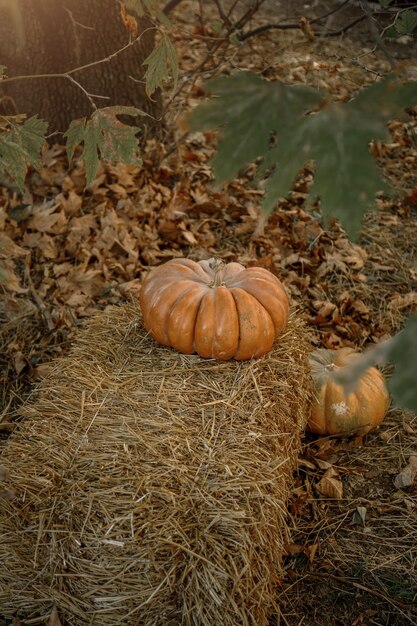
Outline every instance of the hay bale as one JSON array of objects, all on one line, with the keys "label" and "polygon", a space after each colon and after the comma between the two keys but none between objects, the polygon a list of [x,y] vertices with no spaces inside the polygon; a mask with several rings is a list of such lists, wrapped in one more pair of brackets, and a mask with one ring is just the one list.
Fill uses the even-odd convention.
[{"label": "hay bale", "polygon": [[306,360],[308,349],[304,327],[293,316],[275,348],[261,359],[243,362],[218,362],[180,354],[156,344],[145,332],[137,308],[131,304],[98,314],[85,325],[68,357],[58,360],[53,371],[41,385],[36,398],[24,408],[25,420],[11,437],[0,458],[0,463],[10,475],[10,487],[17,495],[0,509],[0,608],[8,615],[16,613],[39,624],[55,603],[66,625],[214,626],[265,626],[282,564],[283,546],[287,539],[286,502],[306,417],[310,386]]}]

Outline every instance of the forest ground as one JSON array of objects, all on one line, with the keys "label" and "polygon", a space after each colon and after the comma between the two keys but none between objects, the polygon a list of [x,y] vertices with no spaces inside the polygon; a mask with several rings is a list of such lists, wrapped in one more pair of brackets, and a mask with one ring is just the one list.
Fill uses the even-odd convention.
[{"label": "forest ground", "polygon": [[[331,348],[346,346],[361,348],[387,338],[401,329],[407,316],[417,309],[417,152],[415,140],[416,112],[405,123],[393,120],[389,126],[391,141],[378,145],[378,160],[397,192],[391,199],[381,195],[366,216],[359,240],[353,244],[338,223],[322,226],[317,202],[306,199],[312,172],[307,166],[299,175],[289,196],[279,202],[261,234],[257,230],[261,190],[253,184],[254,166],[248,166],[239,177],[221,189],[214,188],[209,161],[214,152],[216,132],[186,134],[183,114],[203,100],[202,85],[207,78],[236,68],[258,72],[268,78],[322,87],[335,99],[346,99],[388,69],[387,58],[376,48],[365,22],[337,37],[310,40],[299,30],[270,30],[227,53],[218,50],[200,72],[194,72],[207,53],[207,44],[213,37],[214,9],[204,8],[203,20],[198,16],[202,4],[189,0],[173,15],[184,86],[168,111],[166,137],[148,142],[142,167],[121,165],[103,166],[95,182],[86,189],[83,162],[75,161],[69,166],[62,146],[53,146],[44,152],[42,170],[30,173],[23,199],[0,187],[0,239],[5,279],[0,307],[1,334],[0,367],[0,435],[4,441],[17,424],[19,408],[34,383],[47,373],[51,359],[65,354],[80,323],[96,311],[138,295],[141,279],[148,267],[182,255],[198,260],[214,255],[249,265],[262,265],[281,277],[294,305],[310,328],[313,345]],[[417,486],[399,489],[394,481],[412,455],[417,455],[417,417],[393,406],[381,426],[367,436],[360,447],[356,441],[306,436],[289,506],[292,534],[285,561],[285,575],[277,591],[277,609],[270,626],[403,626],[417,623]],[[298,16],[306,3],[270,3],[253,21],[253,27],[291,15]],[[412,40],[390,45],[392,54],[407,61],[416,54]],[[323,11],[328,3],[317,3],[321,6],[306,10],[309,15]],[[337,18],[341,26],[353,16],[345,13]],[[329,492],[329,477],[337,487]]]}]

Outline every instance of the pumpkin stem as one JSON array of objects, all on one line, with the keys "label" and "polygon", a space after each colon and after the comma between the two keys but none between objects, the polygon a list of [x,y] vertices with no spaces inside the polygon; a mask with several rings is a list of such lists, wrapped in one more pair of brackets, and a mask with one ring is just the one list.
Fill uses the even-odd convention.
[{"label": "pumpkin stem", "polygon": [[209,286],[215,288],[223,285],[222,276],[223,272],[222,271],[225,265],[224,261],[219,258],[215,258],[209,265],[214,272],[214,277],[212,281]]}]

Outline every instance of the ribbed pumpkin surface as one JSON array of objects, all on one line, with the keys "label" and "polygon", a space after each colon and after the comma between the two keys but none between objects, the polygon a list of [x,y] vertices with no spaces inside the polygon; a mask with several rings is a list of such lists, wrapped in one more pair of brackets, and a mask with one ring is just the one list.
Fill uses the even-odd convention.
[{"label": "ribbed pumpkin surface", "polygon": [[289,308],[288,299],[280,280],[266,269],[255,267],[246,268],[242,265],[234,262],[226,264],[221,261],[213,259],[198,262],[182,258],[172,260],[152,270],[145,279],[140,296],[140,304],[145,326],[156,341],[163,345],[169,346],[184,354],[196,353],[205,358],[245,360],[261,356],[270,350],[277,336],[286,326]]}]

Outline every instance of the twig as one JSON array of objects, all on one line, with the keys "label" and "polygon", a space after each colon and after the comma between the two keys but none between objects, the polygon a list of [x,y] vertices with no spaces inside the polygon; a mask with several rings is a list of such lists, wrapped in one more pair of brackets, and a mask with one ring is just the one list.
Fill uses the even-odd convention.
[{"label": "twig", "polygon": [[[323,20],[338,12],[344,8],[348,4],[350,0],[344,0],[340,5],[324,14],[310,20],[308,20],[309,24],[314,24]],[[280,22],[276,23],[276,25],[265,25],[252,30],[245,34],[245,36],[241,38],[242,40],[251,36],[258,34],[269,28],[279,28],[282,23],[289,18],[285,18]],[[295,24],[293,23],[287,26],[293,28],[299,28],[299,23]],[[287,27],[283,24],[282,28],[284,29]]]},{"label": "twig", "polygon": [[93,109],[95,112],[97,109],[97,107],[93,100],[93,95],[88,93],[86,89],[77,81],[69,74],[67,74],[66,78],[72,83],[76,86],[85,94]]},{"label": "twig", "polygon": [[238,21],[234,26],[234,30],[239,30],[249,21],[262,5],[265,1],[266,0],[256,0],[256,1]]},{"label": "twig", "polygon": [[220,0],[214,0],[215,4],[216,4],[219,15],[223,23],[226,27],[228,29],[229,29],[233,28],[230,20],[228,16],[229,15],[226,15],[224,11],[221,3]]},{"label": "twig", "polygon": [[365,19],[366,19],[366,15],[362,15],[355,19],[350,22],[336,31],[325,31],[322,33],[316,33],[317,37],[329,37],[338,36],[345,33],[352,28]]},{"label": "twig", "polygon": [[[273,29],[285,30],[296,29],[300,29],[300,23],[273,23],[261,26],[240,35],[240,40],[242,41],[266,31]],[[365,15],[361,15],[336,31],[324,31],[314,33],[318,37],[331,37],[343,34],[356,25],[368,17]],[[320,19],[322,19],[326,16],[321,16],[321,18],[316,18],[308,23],[312,24],[316,22]]]},{"label": "twig", "polygon": [[362,0],[361,5],[366,15],[367,19],[369,32],[374,40],[376,45],[382,52],[390,63],[391,68],[395,66],[396,62],[394,58],[389,51],[383,40],[375,22],[375,18],[373,17],[372,12],[370,8],[368,0]]},{"label": "twig", "polygon": [[240,0],[234,0],[228,10],[228,11],[227,15],[229,19],[230,17],[239,1]]},{"label": "twig", "polygon": [[65,7],[63,7],[64,9],[68,14],[73,26],[79,26],[79,27],[84,29],[87,30],[95,31],[95,28],[90,26],[85,25],[75,20],[75,19],[72,12],[67,8]]},{"label": "twig", "polygon": [[124,51],[137,43],[145,33],[152,30],[156,30],[155,25],[146,29],[142,32],[134,39],[130,41],[124,46],[106,57],[83,65],[61,73],[47,73],[16,76],[3,78],[2,85],[8,83],[23,80],[49,78],[65,78],[77,86],[85,94],[94,110],[97,110],[97,107],[91,98],[95,97],[108,99],[108,97],[94,94],[89,94],[85,89],[78,81],[74,79],[72,75],[83,70],[108,62]]}]

